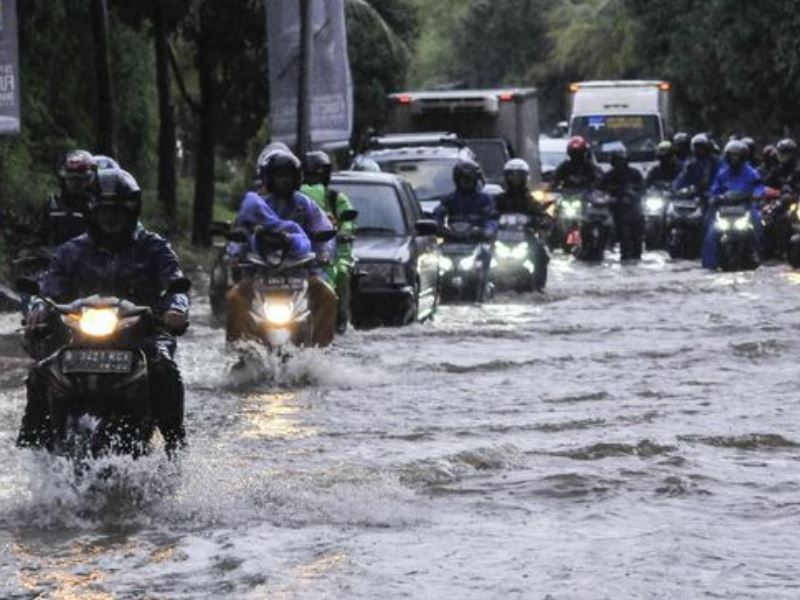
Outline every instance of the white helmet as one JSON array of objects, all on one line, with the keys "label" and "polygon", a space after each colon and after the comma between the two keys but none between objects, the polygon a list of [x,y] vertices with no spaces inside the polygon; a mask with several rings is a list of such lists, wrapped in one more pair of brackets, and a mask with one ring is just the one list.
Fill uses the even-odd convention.
[{"label": "white helmet", "polygon": [[530,174],[530,168],[528,164],[525,160],[519,158],[515,158],[507,161],[503,168],[504,173],[512,171],[520,171]]}]

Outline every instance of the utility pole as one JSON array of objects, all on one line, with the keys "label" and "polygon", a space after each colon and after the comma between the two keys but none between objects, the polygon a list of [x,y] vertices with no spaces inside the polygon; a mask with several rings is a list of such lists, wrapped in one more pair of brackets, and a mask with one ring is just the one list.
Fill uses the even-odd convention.
[{"label": "utility pole", "polygon": [[299,0],[300,20],[300,32],[298,66],[297,125],[296,154],[302,160],[309,148],[311,141],[310,136],[312,92],[311,88],[313,65],[313,0]]}]

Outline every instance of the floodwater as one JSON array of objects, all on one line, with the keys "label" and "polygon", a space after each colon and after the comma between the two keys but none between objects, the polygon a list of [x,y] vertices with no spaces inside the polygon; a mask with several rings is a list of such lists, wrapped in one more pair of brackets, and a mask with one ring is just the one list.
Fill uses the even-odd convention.
[{"label": "floodwater", "polygon": [[108,460],[93,467],[97,476],[75,482],[68,464],[12,446],[25,397],[22,384],[27,363],[15,342],[16,316],[0,320],[0,598],[499,598],[568,599],[799,598],[800,594],[800,373],[799,275],[779,265],[744,274],[709,274],[687,263],[671,263],[658,254],[646,254],[642,265],[621,267],[615,257],[595,268],[554,256],[548,292],[543,296],[503,296],[484,306],[442,307],[434,323],[348,334],[327,352],[305,352],[291,361],[276,380],[253,371],[251,381],[232,381],[222,332],[208,327],[208,306],[198,299],[195,323],[179,349],[185,378],[191,451],[179,466],[169,465],[159,453],[135,463],[113,458],[115,476],[103,479]]}]

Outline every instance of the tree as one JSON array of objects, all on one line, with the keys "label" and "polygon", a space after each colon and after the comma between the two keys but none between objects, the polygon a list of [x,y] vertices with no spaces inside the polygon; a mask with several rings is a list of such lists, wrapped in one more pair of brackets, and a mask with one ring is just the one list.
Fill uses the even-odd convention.
[{"label": "tree", "polygon": [[116,156],[115,124],[113,94],[109,49],[109,35],[108,8],[105,0],[91,0],[91,21],[94,44],[94,59],[96,78],[96,87],[98,103],[97,117],[98,121],[98,136],[97,147],[101,152],[112,156]]}]

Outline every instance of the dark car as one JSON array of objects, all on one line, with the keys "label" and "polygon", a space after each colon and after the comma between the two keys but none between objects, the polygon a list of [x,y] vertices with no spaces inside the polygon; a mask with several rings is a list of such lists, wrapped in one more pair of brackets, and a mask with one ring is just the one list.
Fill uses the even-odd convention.
[{"label": "dark car", "polygon": [[433,317],[438,304],[439,270],[440,254],[436,238],[437,228],[434,222],[424,218],[420,205],[411,186],[401,178],[387,173],[355,172],[339,172],[332,175],[331,188],[347,195],[358,214],[354,253],[357,260],[351,307],[353,324],[357,327],[385,324],[401,325]]},{"label": "dark car", "polygon": [[427,146],[390,148],[368,151],[361,156],[374,160],[383,172],[392,173],[401,177],[411,185],[425,213],[431,214],[445,196],[453,192],[454,186],[452,176],[453,167],[460,159],[467,158],[477,160],[472,150],[456,145],[444,145],[436,147]]}]

